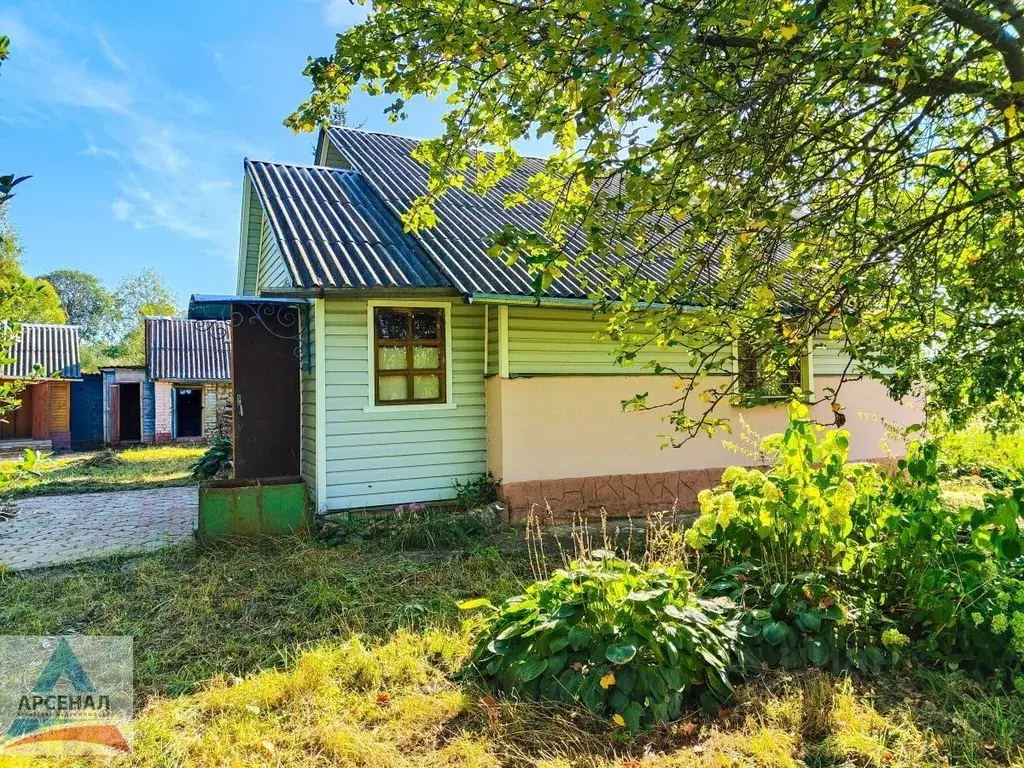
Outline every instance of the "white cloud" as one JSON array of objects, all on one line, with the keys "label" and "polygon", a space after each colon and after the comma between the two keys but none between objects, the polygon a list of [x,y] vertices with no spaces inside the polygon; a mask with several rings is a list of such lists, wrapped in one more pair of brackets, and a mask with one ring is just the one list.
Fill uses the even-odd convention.
[{"label": "white cloud", "polygon": [[160,228],[195,241],[203,251],[233,260],[236,245],[242,138],[209,127],[210,104],[198,94],[181,92],[145,70],[131,50],[101,30],[84,30],[71,24],[47,23],[45,36],[12,12],[0,12],[0,27],[12,38],[12,58],[4,64],[3,87],[10,121],[59,122],[82,126],[84,145],[81,153],[107,165],[115,182],[116,194],[109,204],[113,220],[139,229]]},{"label": "white cloud", "polygon": [[132,220],[135,210],[132,204],[121,198],[117,198],[111,204],[111,212],[115,220],[121,222],[128,222]]},{"label": "white cloud", "polygon": [[129,71],[130,67],[115,51],[108,39],[107,34],[104,30],[96,28],[95,35],[101,52],[112,67],[120,71],[125,72]]}]

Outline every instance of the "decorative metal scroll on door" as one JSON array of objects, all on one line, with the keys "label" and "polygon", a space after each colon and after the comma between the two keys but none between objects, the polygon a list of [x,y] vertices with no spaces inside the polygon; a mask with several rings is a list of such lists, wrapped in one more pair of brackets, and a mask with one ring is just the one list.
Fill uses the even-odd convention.
[{"label": "decorative metal scroll on door", "polygon": [[231,328],[259,324],[270,334],[278,338],[295,340],[294,354],[297,360],[304,366],[306,373],[312,373],[312,347],[309,304],[271,304],[259,302],[250,303],[240,302],[231,304],[231,315],[229,320],[223,319],[195,320],[198,329],[226,342],[230,340]]}]

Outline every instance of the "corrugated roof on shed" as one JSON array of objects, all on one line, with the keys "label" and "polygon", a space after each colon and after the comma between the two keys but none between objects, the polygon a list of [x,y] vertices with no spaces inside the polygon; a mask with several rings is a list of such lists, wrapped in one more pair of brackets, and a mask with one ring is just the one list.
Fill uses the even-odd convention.
[{"label": "corrugated roof on shed", "polygon": [[246,159],[245,166],[271,227],[295,287],[356,288],[396,287],[403,288],[443,287],[449,285],[412,236],[404,232],[400,223],[384,206],[364,177],[354,171],[324,167],[287,165]]},{"label": "corrugated roof on shed", "polygon": [[48,377],[81,378],[81,367],[79,347],[79,335],[77,326],[63,325],[22,323],[19,334],[9,354],[15,361],[0,368],[0,379],[24,379],[39,375]]},{"label": "corrugated roof on shed", "polygon": [[231,379],[231,367],[230,322],[217,320],[192,320],[162,317],[146,317],[145,324],[147,374],[151,379],[181,381],[227,381]]}]

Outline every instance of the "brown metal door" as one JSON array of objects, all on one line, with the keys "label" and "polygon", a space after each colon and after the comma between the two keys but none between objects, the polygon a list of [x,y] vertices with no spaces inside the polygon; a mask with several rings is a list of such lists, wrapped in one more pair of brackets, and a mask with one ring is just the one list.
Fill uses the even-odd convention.
[{"label": "brown metal door", "polygon": [[120,386],[115,384],[110,386],[109,405],[110,442],[116,444],[120,442]]},{"label": "brown metal door", "polygon": [[234,440],[234,473],[236,478],[254,478],[298,475],[300,470],[300,401],[297,310],[262,314],[255,320],[253,308],[243,305],[234,305],[237,319],[232,326],[232,376],[234,392],[233,432]]}]

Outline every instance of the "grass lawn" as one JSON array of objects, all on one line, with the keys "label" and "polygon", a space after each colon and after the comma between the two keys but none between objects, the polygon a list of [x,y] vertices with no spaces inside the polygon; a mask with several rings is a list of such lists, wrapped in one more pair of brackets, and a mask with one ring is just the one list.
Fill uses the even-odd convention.
[{"label": "grass lawn", "polygon": [[[204,451],[204,447],[162,446],[130,448],[115,452],[74,453],[51,456],[38,465],[38,474],[19,478],[10,490],[15,497],[126,490],[186,485],[193,483],[190,477],[190,467]],[[16,470],[18,460],[0,461],[0,476],[11,476]]]},{"label": "grass lawn", "polygon": [[581,709],[491,699],[460,671],[468,646],[456,603],[481,594],[496,600],[516,592],[530,576],[526,553],[477,549],[417,559],[371,541],[334,548],[298,542],[202,550],[189,544],[134,560],[114,560],[81,567],[73,574],[0,575],[0,634],[123,633],[135,637],[136,688],[141,705],[134,754],[113,764],[147,766],[358,766],[392,768],[411,766],[536,766],[546,768],[637,768],[763,766],[1024,766],[1024,697],[998,695],[957,675],[909,668],[879,679],[841,678],[821,673],[772,674],[739,686],[735,705],[716,720],[688,719],[629,740],[609,722],[598,721]]}]

